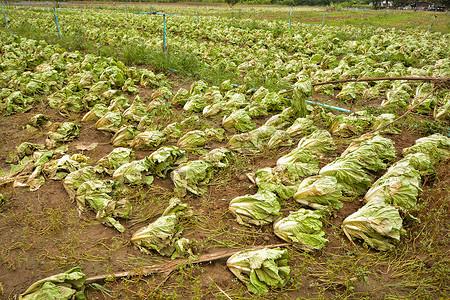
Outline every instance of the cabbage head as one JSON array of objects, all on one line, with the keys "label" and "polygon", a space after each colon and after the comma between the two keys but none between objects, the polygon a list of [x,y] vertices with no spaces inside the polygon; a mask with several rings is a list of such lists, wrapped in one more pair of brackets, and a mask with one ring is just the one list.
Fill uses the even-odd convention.
[{"label": "cabbage head", "polygon": [[325,233],[322,229],[322,225],[321,218],[323,217],[323,213],[319,211],[313,211],[305,209],[301,209],[297,211],[290,213],[288,217],[279,220],[274,223],[274,233],[282,239],[288,242],[294,242],[296,246],[305,251],[310,251],[322,249],[328,241],[325,237]]}]

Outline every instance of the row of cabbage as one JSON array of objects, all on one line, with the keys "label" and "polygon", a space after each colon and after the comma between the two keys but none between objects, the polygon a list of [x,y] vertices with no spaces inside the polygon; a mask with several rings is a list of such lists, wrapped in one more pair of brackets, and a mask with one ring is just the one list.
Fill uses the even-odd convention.
[{"label": "row of cabbage", "polygon": [[[108,102],[114,97],[118,103],[124,100],[129,101],[124,95],[135,95],[138,91],[137,87],[145,87],[152,88],[165,86],[169,85],[164,74],[156,74],[149,70],[132,67],[126,67],[120,60],[96,56],[91,54],[83,55],[77,52],[67,52],[59,46],[49,45],[43,41],[32,40],[0,32],[0,71],[0,111],[7,115],[32,109],[33,104],[44,100],[53,108],[57,108],[62,114],[77,113],[89,110],[97,104]],[[122,100],[117,100],[119,96]]]},{"label": "row of cabbage", "polygon": [[402,215],[408,218],[412,217],[409,212],[417,207],[417,198],[422,189],[422,177],[435,174],[435,167],[450,159],[450,138],[436,134],[417,140],[414,146],[403,149],[404,158],[400,160],[390,167],[387,172],[374,183],[364,197],[365,205],[356,212],[346,218],[343,222],[342,226],[346,234],[350,239],[355,238],[363,240],[371,247],[383,251],[391,250],[399,244],[402,231]]},{"label": "row of cabbage", "polygon": [[[220,72],[224,70],[231,72],[233,77],[244,76],[244,81],[250,84],[261,79],[278,80],[288,85],[296,82],[295,78],[299,73],[311,77],[315,82],[347,78],[394,76],[429,76],[448,77],[450,71],[448,58],[445,50],[449,40],[447,35],[437,34],[425,36],[419,33],[407,33],[391,29],[345,28],[350,37],[343,37],[341,28],[326,28],[326,30],[302,25],[296,25],[295,35],[286,30],[281,36],[275,36],[269,28],[276,26],[276,22],[266,21],[255,21],[264,29],[239,28],[229,25],[227,19],[214,17],[203,20],[201,24],[193,24],[192,20],[181,17],[172,17],[167,26],[170,47],[177,53],[188,53],[197,57],[209,68]],[[61,16],[61,21],[71,25],[66,27],[67,34],[80,29],[88,39],[99,47],[108,44],[119,48],[128,45],[139,45],[153,49],[162,46],[161,31],[161,20],[156,16],[137,15],[106,12],[88,11],[82,14],[70,11]],[[344,101],[384,97],[383,106],[396,107],[406,107],[412,96],[424,96],[431,86],[407,82],[392,83],[385,81],[374,84],[360,83],[351,83],[335,86],[342,90],[337,97]],[[422,113],[427,113],[437,105],[436,117],[441,119],[448,118],[448,93],[441,92],[431,97],[417,109]],[[36,15],[33,21],[36,26],[45,30],[50,30],[51,23],[44,17]],[[324,93],[333,94],[333,86],[325,86],[317,89]],[[22,18],[34,12],[14,11]]]}]

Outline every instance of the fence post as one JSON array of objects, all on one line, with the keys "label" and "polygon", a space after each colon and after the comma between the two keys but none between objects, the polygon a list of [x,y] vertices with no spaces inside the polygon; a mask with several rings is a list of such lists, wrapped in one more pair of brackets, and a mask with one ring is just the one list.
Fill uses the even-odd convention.
[{"label": "fence post", "polygon": [[3,3],[2,4],[2,8],[5,21],[7,31],[8,29],[9,31],[9,28],[5,12],[5,9]]},{"label": "fence post", "polygon": [[434,18],[428,28],[427,33],[428,33],[433,24],[434,21],[437,17],[437,15],[435,15]]},{"label": "fence post", "polygon": [[62,39],[62,38],[59,25],[57,16],[55,7],[53,10],[54,10],[55,19],[59,35],[59,38]]},{"label": "fence post", "polygon": [[164,58],[166,54],[166,27],[165,14],[163,14],[163,46]]},{"label": "fence post", "polygon": [[197,6],[197,24],[199,24],[199,6]]},{"label": "fence post", "polygon": [[291,6],[289,18],[289,29],[288,27],[289,31],[291,27],[291,22],[292,10],[292,6]]},{"label": "fence post", "polygon": [[322,28],[324,26],[324,22],[326,11],[326,9],[323,14],[322,24]]}]

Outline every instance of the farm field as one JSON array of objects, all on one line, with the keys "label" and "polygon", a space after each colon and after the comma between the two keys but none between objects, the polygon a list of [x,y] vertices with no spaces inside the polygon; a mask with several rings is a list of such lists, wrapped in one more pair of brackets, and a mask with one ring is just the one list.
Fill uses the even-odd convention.
[{"label": "farm field", "polygon": [[[4,6],[4,18],[0,25],[0,259],[0,299],[37,299],[46,293],[67,293],[66,299],[346,299],[448,299],[450,290],[449,220],[450,100],[449,16],[441,12],[428,30],[434,15],[426,12],[338,11],[325,14],[321,9],[295,8],[289,23],[290,8],[284,7],[204,5],[197,14],[197,5],[86,3],[80,2],[54,9],[38,4],[31,6]],[[72,278],[38,284],[34,290],[26,290],[38,280],[71,270]],[[389,80],[363,81],[384,76]]]}]

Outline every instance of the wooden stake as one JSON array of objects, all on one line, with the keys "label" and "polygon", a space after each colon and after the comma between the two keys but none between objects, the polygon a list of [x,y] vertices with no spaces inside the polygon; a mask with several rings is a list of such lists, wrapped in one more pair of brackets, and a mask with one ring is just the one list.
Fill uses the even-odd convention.
[{"label": "wooden stake", "polygon": [[236,253],[245,250],[257,250],[265,248],[271,248],[282,247],[291,245],[291,243],[284,243],[282,244],[277,244],[262,246],[257,246],[238,250],[236,249],[228,249],[218,253],[214,253],[202,255],[195,261],[190,261],[187,259],[179,259],[159,264],[144,267],[138,271],[129,271],[111,274],[106,274],[90,277],[86,279],[85,284],[89,284],[98,282],[103,281],[108,278],[113,278],[117,279],[126,277],[141,276],[148,276],[153,274],[160,273],[165,274],[167,277],[180,266],[201,263],[216,261],[217,260],[227,258]]}]

